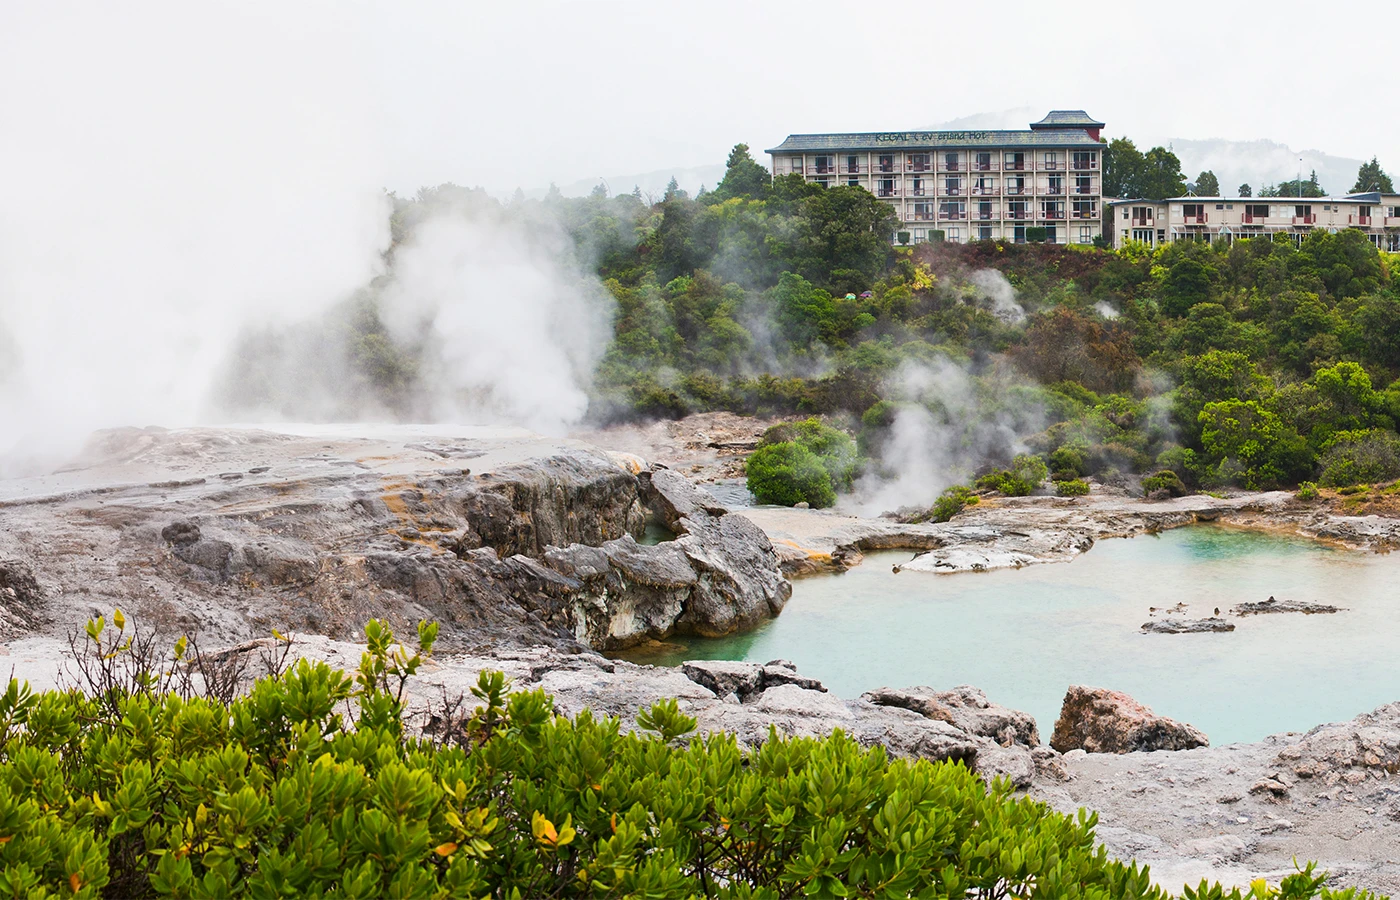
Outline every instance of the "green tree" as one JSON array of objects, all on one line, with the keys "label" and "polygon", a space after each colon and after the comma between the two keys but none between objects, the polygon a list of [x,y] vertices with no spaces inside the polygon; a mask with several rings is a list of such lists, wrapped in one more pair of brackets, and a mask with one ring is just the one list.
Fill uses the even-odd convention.
[{"label": "green tree", "polygon": [[1255,401],[1229,400],[1206,404],[1199,416],[1203,447],[1214,460],[1211,474],[1214,480],[1224,483],[1237,483],[1252,490],[1267,489],[1293,483],[1310,474],[1313,456],[1302,437],[1278,417]]},{"label": "green tree", "polygon": [[714,191],[707,196],[710,201],[715,202],[740,197],[759,199],[766,199],[771,192],[772,177],[768,169],[755,161],[750,154],[750,149],[747,144],[739,143],[734,146],[728,157],[725,175]]},{"label": "green tree", "polygon": [[1218,180],[1213,171],[1208,170],[1200,173],[1196,180],[1195,189],[1196,195],[1212,197],[1220,195],[1220,188]]},{"label": "green tree", "polygon": [[1158,200],[1185,195],[1186,189],[1179,158],[1170,150],[1160,147],[1154,147],[1145,154],[1143,162],[1140,195],[1148,199]]},{"label": "green tree", "polygon": [[1238,196],[1243,198],[1252,197],[1252,189],[1249,183],[1242,183],[1237,189]]},{"label": "green tree", "polygon": [[1103,154],[1102,188],[1104,196],[1123,198],[1138,198],[1143,196],[1141,190],[1144,162],[1143,154],[1137,149],[1132,141],[1126,138],[1116,138],[1105,147]]},{"label": "green tree", "polygon": [[1272,196],[1282,198],[1294,197],[1309,198],[1317,198],[1326,196],[1326,190],[1319,184],[1315,170],[1313,170],[1309,178],[1300,182],[1298,179],[1282,182],[1274,189],[1274,193],[1266,195],[1261,193],[1261,196]]},{"label": "green tree", "polygon": [[1359,169],[1356,181],[1351,189],[1351,193],[1376,192],[1390,194],[1394,193],[1394,188],[1390,177],[1381,169],[1377,158],[1373,156],[1372,160],[1361,165]]}]

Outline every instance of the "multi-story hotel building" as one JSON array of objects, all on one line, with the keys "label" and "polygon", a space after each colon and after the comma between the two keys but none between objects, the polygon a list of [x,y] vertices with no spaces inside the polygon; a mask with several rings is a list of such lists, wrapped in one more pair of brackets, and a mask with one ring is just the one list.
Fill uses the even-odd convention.
[{"label": "multi-story hotel building", "polygon": [[1102,233],[1101,164],[1103,147],[1098,137],[1103,126],[1081,110],[1056,110],[1026,130],[951,131],[790,135],[782,144],[767,151],[774,177],[796,174],[819,184],[859,186],[891,204],[911,242],[934,239],[939,231],[947,241],[994,239],[1025,241],[1027,227],[1045,228],[1047,242],[1090,243]]},{"label": "multi-story hotel building", "polygon": [[1335,197],[1311,198],[1281,197],[1178,197],[1160,201],[1139,200],[1109,200],[1105,224],[1116,247],[1133,240],[1155,246],[1175,240],[1232,240],[1285,233],[1299,243],[1316,228],[1334,232],[1346,228],[1361,229],[1378,249],[1400,253],[1400,195],[1386,195],[1374,192]]}]

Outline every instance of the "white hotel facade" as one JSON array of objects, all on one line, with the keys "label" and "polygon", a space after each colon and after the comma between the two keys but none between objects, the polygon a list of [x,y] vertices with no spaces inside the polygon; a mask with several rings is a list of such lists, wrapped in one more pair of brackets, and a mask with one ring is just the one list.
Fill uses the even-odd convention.
[{"label": "white hotel facade", "polygon": [[1102,144],[1098,138],[1103,125],[1080,110],[1056,110],[1024,130],[953,131],[790,135],[782,144],[768,150],[774,177],[799,174],[808,181],[832,186],[849,185],[864,188],[891,205],[911,243],[931,240],[940,232],[947,241],[990,240],[1025,241],[1027,228],[1045,228],[1047,242],[1091,244],[1103,231],[1104,213],[1101,185]]},{"label": "white hotel facade", "polygon": [[1177,240],[1232,240],[1285,234],[1298,243],[1318,228],[1333,233],[1345,228],[1360,229],[1378,249],[1400,253],[1400,195],[1371,192],[1335,197],[1309,198],[1283,197],[1178,197],[1160,201],[1138,200],[1109,200],[1106,223],[1116,247],[1132,240],[1154,246]]}]

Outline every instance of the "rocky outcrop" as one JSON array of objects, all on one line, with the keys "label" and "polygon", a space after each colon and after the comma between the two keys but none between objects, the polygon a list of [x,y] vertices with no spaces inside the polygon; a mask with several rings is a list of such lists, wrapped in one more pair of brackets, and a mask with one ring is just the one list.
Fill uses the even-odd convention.
[{"label": "rocky outcrop", "polygon": [[[753,626],[780,612],[790,593],[770,541],[751,521],[730,515],[677,473],[646,470],[636,457],[615,458],[585,445],[499,430],[467,429],[463,438],[393,429],[384,437],[314,437],[241,429],[121,429],[99,435],[88,458],[60,473],[29,482],[0,482],[0,500],[8,528],[0,533],[0,557],[33,576],[16,577],[0,605],[51,615],[62,631],[115,606],[169,632],[200,633],[207,643],[235,643],[279,629],[349,638],[371,616],[408,628],[419,618],[440,621],[444,648],[543,644],[567,651],[620,647],[677,633],[720,635]],[[652,546],[639,543],[649,518],[668,526],[677,539]]]},{"label": "rocky outcrop", "polygon": [[1290,613],[1315,614],[1332,614],[1341,611],[1341,607],[1309,601],[1289,600],[1280,601],[1271,596],[1266,601],[1241,603],[1230,610],[1232,614],[1238,616]]},{"label": "rocky outcrop", "polygon": [[1143,633],[1171,634],[1192,633],[1231,632],[1235,630],[1235,624],[1218,617],[1210,617],[1203,619],[1189,619],[1178,617],[1169,617],[1144,623],[1140,628]]},{"label": "rocky outcrop", "polygon": [[1180,750],[1209,746],[1208,736],[1194,727],[1157,715],[1124,693],[1100,688],[1073,685],[1068,688],[1050,743],[1060,753],[1081,749],[1091,753],[1127,753],[1139,751]]},{"label": "rocky outcrop", "polygon": [[19,562],[0,558],[0,638],[10,638],[22,635],[38,626],[42,620],[39,611],[43,598],[43,592],[33,574],[27,566]]},{"label": "rocky outcrop", "polygon": [[1280,750],[1274,760],[1274,765],[1297,778],[1316,779],[1329,786],[1341,783],[1352,785],[1364,783],[1369,779],[1387,780],[1400,773],[1400,703],[1392,703],[1345,723],[1320,726],[1309,731],[1298,742]]},{"label": "rocky outcrop", "polygon": [[931,719],[947,722],[967,732],[992,739],[1002,746],[1017,744],[1032,748],[1040,746],[1037,724],[1029,714],[992,704],[980,689],[964,684],[945,692],[922,686],[901,689],[881,688],[862,695],[862,699],[877,705],[908,709]]}]

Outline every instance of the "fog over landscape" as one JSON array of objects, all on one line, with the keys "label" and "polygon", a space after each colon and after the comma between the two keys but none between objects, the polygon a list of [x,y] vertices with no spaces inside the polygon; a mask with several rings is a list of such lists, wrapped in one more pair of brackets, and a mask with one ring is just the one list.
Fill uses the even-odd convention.
[{"label": "fog over landscape", "polygon": [[[1109,132],[1267,138],[1359,156],[1397,142],[1393,118],[1362,113],[1349,95],[1323,97],[1315,79],[1241,105],[1182,104],[1097,74],[1097,53],[1067,60],[1064,78],[1021,80],[993,66],[976,91],[949,102],[897,73],[891,54],[866,55],[865,90],[820,72],[838,63],[810,45],[817,19],[743,7],[750,29],[724,32],[726,66],[674,66],[677,56],[716,57],[719,24],[741,7],[720,3],[699,21],[663,5],[646,17],[593,17],[583,5],[529,4],[485,8],[450,4],[138,4],[10,6],[0,16],[0,73],[12,87],[0,100],[12,139],[0,145],[10,190],[0,215],[0,406],[6,447],[101,425],[218,419],[211,386],[240,332],[315,318],[381,273],[387,244],[385,187],[403,192],[447,181],[496,189],[593,183],[610,171],[688,174],[685,168],[713,164],[738,139],[761,149],[791,131],[923,128],[934,122],[1020,125],[1026,110],[1080,106],[1109,121]],[[529,283],[549,284],[549,266],[518,277],[542,258],[503,231],[486,247],[471,233],[441,234],[408,251],[413,297],[390,308],[421,310],[455,296],[468,299],[435,319],[434,351],[448,366],[442,378],[491,395],[483,375],[508,371],[523,352],[492,340],[505,368],[493,363],[473,334],[556,334],[580,345],[531,344],[532,371],[549,386],[541,393],[513,386],[480,407],[537,423],[577,419],[597,310],[570,327]],[[1275,26],[1224,8],[1219,28],[1195,40],[1210,46],[1245,22],[1265,40]],[[1176,70],[1176,92],[1205,96],[1191,86],[1212,76]],[[780,27],[788,39],[754,53],[755,37]],[[1089,22],[1078,39],[1088,46],[1104,37],[1106,24]],[[519,75],[489,83],[472,74],[509,70]],[[504,281],[515,282],[520,303],[502,303]],[[617,51],[585,55],[584,48],[602,39]],[[972,62],[955,43],[943,63]],[[504,39],[528,19],[529,41]],[[422,407],[429,416],[448,410],[439,399]],[[844,40],[858,44],[866,26],[858,23]]]}]

